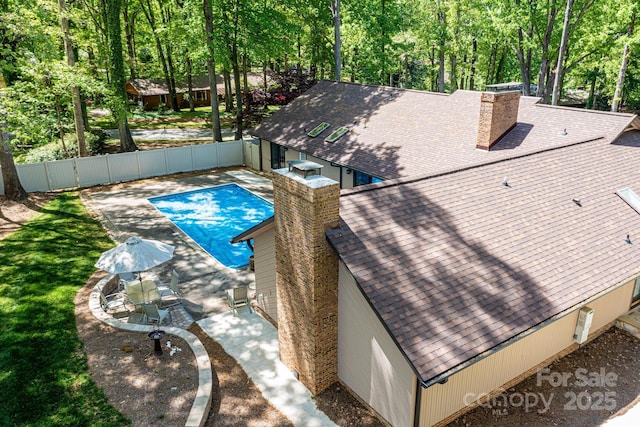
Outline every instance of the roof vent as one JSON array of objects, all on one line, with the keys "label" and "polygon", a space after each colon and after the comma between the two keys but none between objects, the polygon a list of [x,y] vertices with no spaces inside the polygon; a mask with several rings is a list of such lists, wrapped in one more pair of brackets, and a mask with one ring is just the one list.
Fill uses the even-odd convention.
[{"label": "roof vent", "polygon": [[321,175],[321,169],[323,166],[314,162],[306,160],[292,160],[288,161],[287,160],[289,172],[293,172],[302,176],[306,179],[309,176]]}]

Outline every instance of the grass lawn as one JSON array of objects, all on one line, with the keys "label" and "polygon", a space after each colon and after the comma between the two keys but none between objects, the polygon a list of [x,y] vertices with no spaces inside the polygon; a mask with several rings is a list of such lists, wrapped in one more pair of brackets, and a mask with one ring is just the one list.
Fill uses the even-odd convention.
[{"label": "grass lawn", "polygon": [[18,230],[0,241],[0,425],[59,426],[126,425],[131,423],[109,403],[105,395],[91,380],[85,355],[76,331],[74,311],[74,296],[95,270],[93,266],[101,253],[113,246],[102,227],[89,216],[76,193],[71,192],[62,194],[43,208],[42,213]]}]

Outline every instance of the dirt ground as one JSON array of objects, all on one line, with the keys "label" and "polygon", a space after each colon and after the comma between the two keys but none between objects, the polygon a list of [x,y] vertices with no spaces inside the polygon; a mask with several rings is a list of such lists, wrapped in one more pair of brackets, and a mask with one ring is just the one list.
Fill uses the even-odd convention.
[{"label": "dirt ground", "polygon": [[579,349],[552,364],[546,369],[526,379],[514,387],[507,390],[498,397],[485,403],[449,424],[451,426],[568,426],[579,427],[599,425],[609,419],[625,413],[627,409],[639,401],[640,391],[640,360],[638,352],[640,348],[640,341],[625,331],[613,327]]},{"label": "dirt ground", "polygon": [[[154,343],[146,334],[120,331],[103,324],[92,316],[87,304],[90,291],[105,273],[96,272],[85,286],[78,291],[75,300],[75,311],[78,334],[83,343],[92,377],[98,386],[102,388],[114,406],[132,420],[133,426],[169,426],[184,425],[197,390],[197,371],[194,356],[187,344],[178,337],[167,335],[162,340],[163,356],[155,356]],[[206,423],[207,427],[230,426],[264,427],[277,426],[292,426],[291,422],[269,403],[235,360],[224,352],[221,346],[203,332],[196,323],[188,329],[197,336],[206,348],[210,358],[214,374],[214,383],[211,409]],[[317,405],[339,426],[353,426],[376,427],[385,425],[339,384],[335,384],[316,398]],[[11,202],[0,196],[0,239],[14,231],[36,214],[39,208],[56,195],[32,193],[24,204]],[[180,348],[172,355],[166,341],[171,341],[171,348]]]}]

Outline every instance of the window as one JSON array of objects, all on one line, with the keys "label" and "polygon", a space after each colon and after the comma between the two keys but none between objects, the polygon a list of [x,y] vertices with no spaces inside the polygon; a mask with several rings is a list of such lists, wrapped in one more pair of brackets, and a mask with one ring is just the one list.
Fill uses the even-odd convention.
[{"label": "window", "polygon": [[307,154],[303,152],[299,152],[299,160],[307,160]]},{"label": "window", "polygon": [[284,168],[286,165],[285,160],[286,152],[286,148],[278,144],[271,142],[271,168],[274,169]]},{"label": "window", "polygon": [[640,277],[637,277],[635,281],[634,288],[632,296],[632,305],[635,305],[640,303]]},{"label": "window", "polygon": [[363,173],[358,171],[354,171],[354,187],[362,185],[370,184],[372,183],[383,182],[383,180],[379,178]]},{"label": "window", "polygon": [[336,141],[341,137],[349,131],[346,127],[340,127],[332,133],[326,138],[325,137],[325,142],[327,142],[332,143]]},{"label": "window", "polygon": [[634,191],[629,188],[620,189],[616,194],[624,200],[631,207],[639,213],[640,213],[640,198]]},{"label": "window", "polygon": [[207,99],[207,95],[206,91],[194,91],[194,97],[195,101],[206,101]]},{"label": "window", "polygon": [[160,103],[163,104],[167,104],[167,95],[162,94],[161,96],[160,94]]},{"label": "window", "polygon": [[313,138],[317,136],[329,127],[330,127],[330,124],[326,122],[323,122],[317,126],[307,134],[309,136]]}]

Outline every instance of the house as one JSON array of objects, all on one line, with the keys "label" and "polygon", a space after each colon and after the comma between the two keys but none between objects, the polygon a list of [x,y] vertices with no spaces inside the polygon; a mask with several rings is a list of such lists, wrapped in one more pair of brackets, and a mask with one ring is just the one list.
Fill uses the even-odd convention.
[{"label": "house", "polygon": [[[637,116],[541,105],[536,98],[521,97],[519,92],[485,93],[461,91],[448,95],[346,83],[321,82],[253,131],[260,139],[263,170],[273,170],[274,218],[241,234],[236,240],[253,239],[258,306],[278,324],[281,359],[315,395],[338,379],[394,426],[440,426],[516,383],[598,335],[640,302],[640,125]],[[342,126],[348,129],[340,138],[326,138]],[[323,122],[331,125],[321,132],[313,130]]]},{"label": "house", "polygon": [[[126,82],[126,90],[129,100],[143,106],[145,110],[155,109],[162,105],[167,108],[171,108],[171,101],[169,97],[169,91],[165,79],[133,79]],[[194,76],[192,79],[192,88],[195,106],[205,106],[210,105],[210,90],[207,76]],[[177,89],[177,94],[178,102],[181,108],[185,108],[189,106],[188,99],[184,96],[188,91],[187,83],[179,83]],[[221,82],[222,77],[217,75],[217,77]]]},{"label": "house", "polygon": [[[165,79],[133,79],[126,82],[126,91],[130,101],[143,106],[145,110],[157,109],[161,104],[167,108],[171,108],[171,101],[169,98],[169,91]],[[192,76],[192,89],[195,106],[207,106],[211,104],[208,76]],[[181,108],[185,108],[189,106],[187,94],[188,94],[188,85],[185,81],[177,84],[177,92],[178,102]],[[246,74],[249,86],[258,86],[263,84],[263,73],[251,72]],[[225,93],[225,89],[224,80],[222,75],[216,75],[216,92],[219,98],[223,97]]]}]

